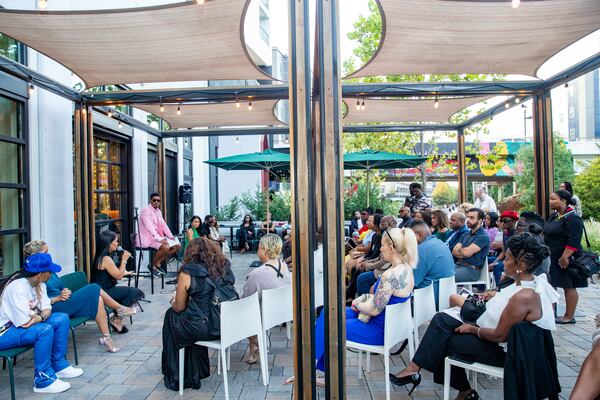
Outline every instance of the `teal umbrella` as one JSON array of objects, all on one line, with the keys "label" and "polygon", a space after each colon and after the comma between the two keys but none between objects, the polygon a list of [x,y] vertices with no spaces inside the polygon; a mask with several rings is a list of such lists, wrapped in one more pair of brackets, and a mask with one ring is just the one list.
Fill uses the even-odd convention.
[{"label": "teal umbrella", "polygon": [[358,152],[348,153],[344,154],[344,169],[353,170],[366,170],[367,174],[367,208],[369,205],[370,183],[370,171],[373,169],[397,169],[414,168],[426,161],[427,157],[422,157],[410,155],[371,150],[363,150]]},{"label": "teal umbrella", "polygon": [[[290,169],[290,155],[270,149],[267,149],[261,152],[242,154],[204,161],[208,164],[226,170],[266,170],[269,174],[275,171],[285,171]],[[269,211],[270,199],[267,195],[267,214]]]}]

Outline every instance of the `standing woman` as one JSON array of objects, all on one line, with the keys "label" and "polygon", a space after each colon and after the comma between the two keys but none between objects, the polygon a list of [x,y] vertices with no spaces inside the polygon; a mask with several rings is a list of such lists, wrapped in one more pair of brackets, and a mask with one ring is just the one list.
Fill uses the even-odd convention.
[{"label": "standing woman", "polygon": [[578,300],[577,288],[588,287],[587,279],[581,279],[574,269],[569,267],[570,259],[574,254],[582,252],[581,239],[583,231],[583,222],[574,209],[572,196],[567,190],[557,190],[550,195],[550,208],[554,211],[544,228],[544,242],[551,250],[550,282],[552,286],[565,289],[566,311],[564,316],[556,319],[557,324],[575,324],[574,316]]},{"label": "standing woman", "polygon": [[573,202],[573,207],[576,213],[579,217],[582,217],[582,205],[580,200],[578,196],[574,195],[573,191],[573,187],[571,183],[567,181],[565,181],[560,183],[559,188],[561,190],[565,190],[569,192],[572,196]]},{"label": "standing woman", "polygon": [[190,223],[184,237],[181,252],[182,257],[185,253],[185,249],[193,239],[201,237],[199,230],[202,222],[200,216],[194,215],[191,219]]},{"label": "standing woman", "polygon": [[431,215],[431,225],[433,228],[432,234],[443,242],[447,241],[452,232],[449,227],[449,219],[446,213],[441,210],[434,210]]},{"label": "standing woman", "polygon": [[[93,261],[91,273],[91,281],[98,284],[105,292],[117,302],[127,307],[131,307],[137,304],[139,300],[145,297],[144,293],[138,288],[126,286],[117,286],[117,281],[133,273],[126,270],[126,266],[131,254],[127,251],[123,252],[119,266],[116,265],[111,256],[117,249],[119,245],[118,238],[116,233],[109,230],[101,232],[97,239],[95,256]],[[122,324],[123,318],[117,315],[110,318],[110,323],[112,328],[119,333],[125,333],[129,330]]]},{"label": "standing woman", "polygon": [[238,241],[238,248],[241,254],[246,251],[250,250],[249,241],[254,239],[255,227],[252,218],[249,214],[246,214],[240,227],[238,233],[239,234]]}]

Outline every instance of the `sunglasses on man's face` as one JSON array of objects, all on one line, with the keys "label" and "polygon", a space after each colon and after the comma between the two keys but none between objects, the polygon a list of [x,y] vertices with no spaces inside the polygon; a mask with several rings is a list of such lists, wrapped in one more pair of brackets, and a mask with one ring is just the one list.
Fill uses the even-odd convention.
[{"label": "sunglasses on man's face", "polygon": [[150,200],[154,203],[160,203],[161,201],[161,199],[157,198]]},{"label": "sunglasses on man's face", "polygon": [[501,219],[501,222],[504,223],[509,223],[513,221],[513,220],[509,218],[508,218]]}]

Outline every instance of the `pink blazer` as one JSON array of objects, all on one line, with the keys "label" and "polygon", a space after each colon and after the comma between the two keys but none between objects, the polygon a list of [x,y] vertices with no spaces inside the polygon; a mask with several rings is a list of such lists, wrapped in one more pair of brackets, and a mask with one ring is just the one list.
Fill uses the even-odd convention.
[{"label": "pink blazer", "polygon": [[169,228],[163,218],[160,209],[156,208],[149,204],[143,208],[140,214],[139,227],[139,233],[136,246],[141,247],[152,247],[150,245],[160,241],[166,237],[173,240],[173,236]]}]

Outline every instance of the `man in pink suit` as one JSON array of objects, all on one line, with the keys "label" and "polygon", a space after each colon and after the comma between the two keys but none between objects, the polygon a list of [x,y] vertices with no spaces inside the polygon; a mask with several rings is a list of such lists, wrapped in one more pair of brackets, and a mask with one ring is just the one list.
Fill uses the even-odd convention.
[{"label": "man in pink suit", "polygon": [[142,209],[140,216],[138,241],[137,246],[144,248],[152,248],[157,250],[151,263],[148,267],[151,273],[155,276],[166,273],[166,270],[161,267],[161,263],[170,256],[175,254],[180,250],[181,246],[178,240],[174,237],[162,216],[160,209],[161,196],[157,193],[152,193],[150,197],[150,203]]}]

